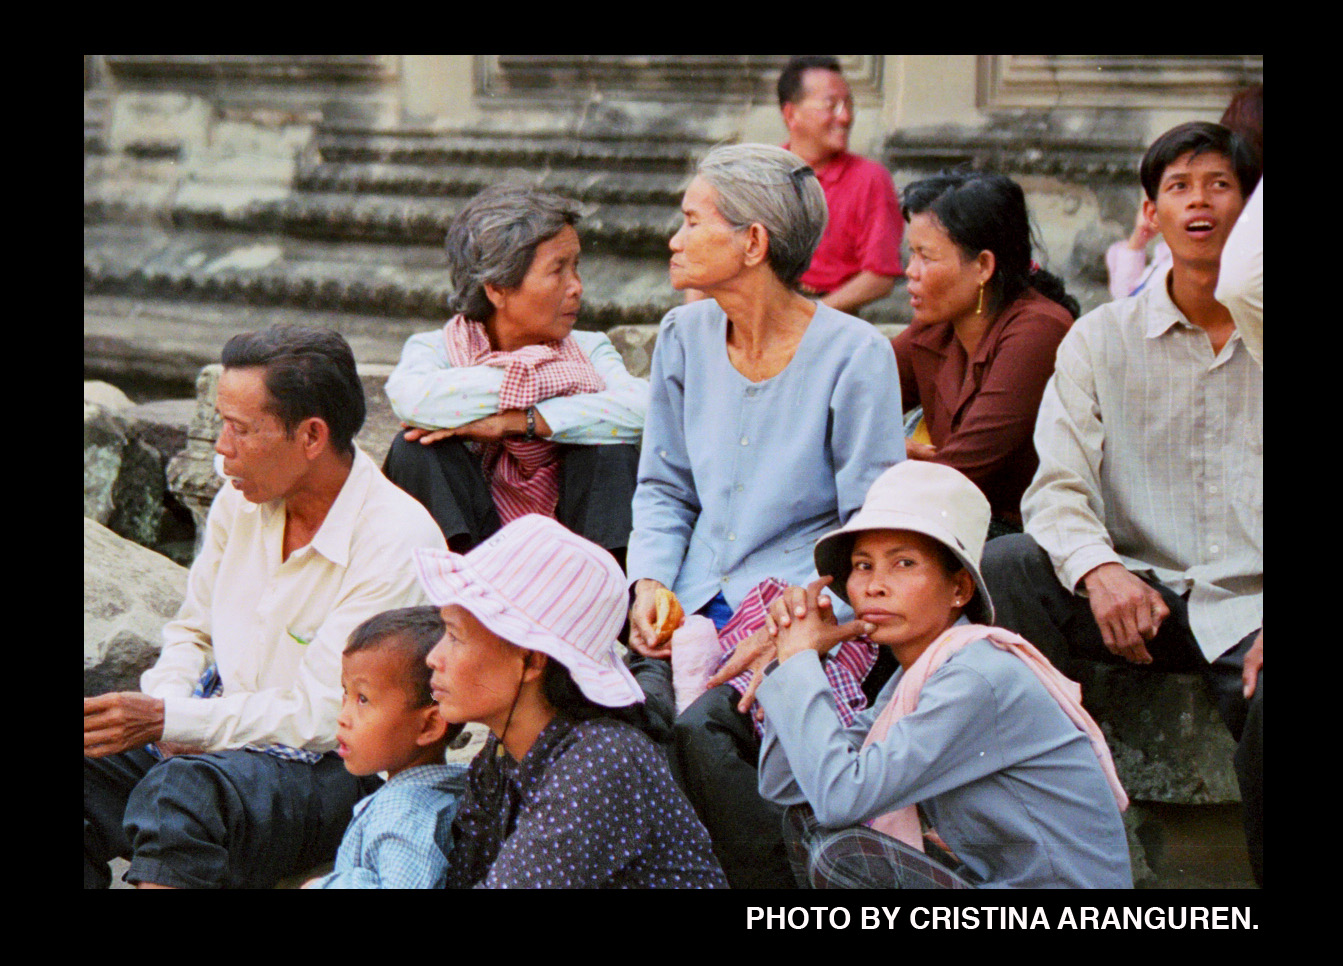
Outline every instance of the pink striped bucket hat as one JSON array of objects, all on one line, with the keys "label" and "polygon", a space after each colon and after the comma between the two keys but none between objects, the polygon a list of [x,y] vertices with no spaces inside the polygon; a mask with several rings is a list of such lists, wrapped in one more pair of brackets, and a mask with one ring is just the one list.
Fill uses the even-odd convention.
[{"label": "pink striped bucket hat", "polygon": [[600,706],[620,707],[644,701],[644,694],[616,651],[616,640],[625,618],[627,595],[625,576],[608,551],[566,529],[554,520],[534,513],[516,519],[464,555],[422,548],[413,553],[419,579],[430,602],[436,606],[461,605],[496,635],[521,648],[543,652],[566,667],[581,692]]}]

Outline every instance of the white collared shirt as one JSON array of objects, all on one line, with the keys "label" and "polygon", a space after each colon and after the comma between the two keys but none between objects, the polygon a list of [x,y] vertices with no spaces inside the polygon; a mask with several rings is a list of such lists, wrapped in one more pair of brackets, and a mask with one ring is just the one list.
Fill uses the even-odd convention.
[{"label": "white collared shirt", "polygon": [[1079,319],[1059,346],[1055,371],[1045,390],[1033,438],[1041,466],[1021,502],[1026,531],[1049,553],[1060,582],[1075,592],[1083,575],[1102,563],[1118,562],[1134,572],[1149,574],[1178,593],[1189,592],[1189,624],[1202,652],[1211,660],[1263,625],[1263,438],[1262,373],[1236,332],[1215,356],[1206,332],[1189,322],[1170,299],[1164,276],[1136,295],[1105,304]]},{"label": "white collared shirt", "polygon": [[1262,368],[1263,360],[1263,181],[1262,177],[1252,192],[1228,237],[1221,256],[1221,266],[1215,294],[1217,299],[1229,309],[1248,350]]},{"label": "white collared shirt", "polygon": [[[415,547],[446,548],[442,533],[423,506],[386,479],[367,455],[358,449],[349,475],[313,540],[282,561],[285,512],[283,499],[252,505],[232,485],[223,486],[210,509],[204,546],[189,572],[187,594],[175,619],[164,626],[164,646],[156,664],[141,677],[142,691],[165,700],[164,740],[215,750],[240,747],[248,743],[278,743],[317,752],[333,750],[340,703],[341,654],[352,630],[364,620],[384,610],[427,603],[416,578],[411,558]],[[207,699],[189,697],[205,667],[216,661],[223,683],[223,696]]]}]

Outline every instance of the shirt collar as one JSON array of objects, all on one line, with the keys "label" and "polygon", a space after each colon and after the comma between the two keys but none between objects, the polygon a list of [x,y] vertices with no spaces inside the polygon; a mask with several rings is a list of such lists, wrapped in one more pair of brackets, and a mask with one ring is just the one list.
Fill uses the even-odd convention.
[{"label": "shirt collar", "polygon": [[849,167],[853,156],[848,151],[843,151],[831,158],[819,169],[812,169],[816,172],[818,180],[824,185],[833,185],[841,179]]},{"label": "shirt collar", "polygon": [[348,565],[355,526],[373,480],[373,474],[378,472],[371,459],[356,444],[352,444],[355,452],[349,475],[310,544],[313,550],[337,565],[343,567]]},{"label": "shirt collar", "polygon": [[[838,153],[823,164],[820,168],[811,167],[819,181],[824,185],[832,185],[838,181],[851,162],[853,155],[846,150]],[[792,150],[788,142],[781,146],[786,150]]]},{"label": "shirt collar", "polygon": [[436,786],[455,773],[465,771],[465,766],[434,763],[405,769],[387,780],[378,789],[356,802],[351,813],[355,817],[359,816],[368,806],[377,792],[394,785],[413,785]]},{"label": "shirt collar", "polygon": [[387,780],[384,787],[394,784],[434,785],[451,775],[455,768],[460,770],[463,766],[450,766],[446,764],[432,763],[405,769]]},{"label": "shirt collar", "polygon": [[[520,792],[524,792],[537,782],[544,773],[556,750],[556,746],[564,740],[576,725],[572,720],[561,714],[556,714],[552,719],[538,734],[536,739],[521,761],[514,763],[506,751],[500,758],[501,772]],[[482,753],[497,755],[498,738],[492,735]]]},{"label": "shirt collar", "polygon": [[[348,566],[355,525],[373,481],[373,474],[379,472],[368,455],[353,443],[355,453],[350,471],[341,489],[325,517],[321,526],[307,546],[341,568]],[[257,505],[244,500],[244,512],[263,512],[263,526],[277,541],[282,539],[285,509],[284,498],[279,498]],[[278,542],[273,552],[279,553]]]},{"label": "shirt collar", "polygon": [[1145,337],[1150,338],[1157,338],[1163,335],[1176,325],[1192,326],[1172,300],[1168,290],[1169,268],[1165,274],[1152,279],[1144,290],[1149,303],[1144,315]]},{"label": "shirt collar", "polygon": [[[1204,331],[1188,320],[1170,297],[1168,286],[1170,268],[1165,275],[1153,279],[1138,297],[1147,299],[1147,309],[1144,320],[1145,338],[1156,339],[1166,334],[1178,325],[1204,336]],[[1243,340],[1238,328],[1234,328],[1226,344],[1218,355],[1214,368],[1223,360],[1230,357],[1236,343]]]}]

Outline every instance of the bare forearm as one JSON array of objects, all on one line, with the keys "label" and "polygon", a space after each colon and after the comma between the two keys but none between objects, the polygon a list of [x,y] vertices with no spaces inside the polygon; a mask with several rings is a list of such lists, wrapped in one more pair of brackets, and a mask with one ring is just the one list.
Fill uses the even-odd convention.
[{"label": "bare forearm", "polygon": [[861,271],[821,299],[825,304],[840,311],[851,312],[888,294],[894,288],[895,278],[866,271]]}]

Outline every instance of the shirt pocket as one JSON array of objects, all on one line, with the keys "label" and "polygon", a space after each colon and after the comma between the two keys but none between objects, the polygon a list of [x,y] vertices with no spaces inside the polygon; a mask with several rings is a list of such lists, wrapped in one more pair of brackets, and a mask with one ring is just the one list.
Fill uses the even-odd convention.
[{"label": "shirt pocket", "polygon": [[681,572],[697,575],[716,573],[718,554],[712,543],[696,529],[691,534],[685,558],[682,564]]}]

